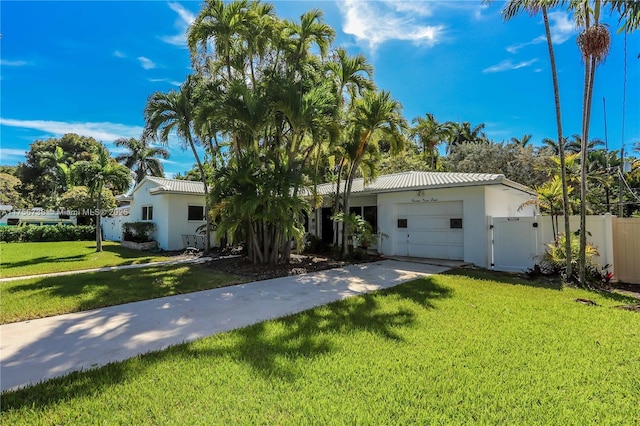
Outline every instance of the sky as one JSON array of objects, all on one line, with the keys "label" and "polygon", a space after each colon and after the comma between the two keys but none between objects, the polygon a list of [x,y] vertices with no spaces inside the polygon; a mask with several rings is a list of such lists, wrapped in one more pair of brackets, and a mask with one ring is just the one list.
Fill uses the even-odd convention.
[{"label": "sky", "polygon": [[[200,1],[1,1],[0,6],[0,165],[12,165],[25,161],[24,155],[32,142],[73,133],[93,137],[105,143],[114,156],[121,152],[112,142],[119,137],[140,137],[144,126],[143,111],[149,94],[177,89],[191,71],[184,33],[202,6]],[[278,16],[297,20],[302,13],[316,7],[324,12],[324,20],[336,30],[335,46],[345,47],[351,54],[363,53],[375,67],[374,79],[379,89],[388,90],[403,106],[403,113],[408,120],[431,113],[440,121],[469,121],[473,126],[484,122],[487,135],[497,142],[531,133],[534,144],[557,136],[551,73],[542,17],[525,15],[503,22],[500,12],[505,3],[496,1],[489,5],[478,1],[273,1]],[[606,62],[597,68],[590,138],[606,139],[610,150],[620,149],[623,144],[628,153],[640,138],[640,30],[626,37],[617,33],[617,17],[603,16],[612,34],[612,47]],[[565,137],[581,133],[583,66],[576,42],[578,32],[569,13],[553,9],[549,14],[557,61]],[[167,177],[190,170],[194,163],[192,152],[183,150],[179,138],[169,139],[170,158],[163,163]],[[626,52],[626,109],[623,133],[623,102]],[[606,130],[603,97],[606,101]]]}]

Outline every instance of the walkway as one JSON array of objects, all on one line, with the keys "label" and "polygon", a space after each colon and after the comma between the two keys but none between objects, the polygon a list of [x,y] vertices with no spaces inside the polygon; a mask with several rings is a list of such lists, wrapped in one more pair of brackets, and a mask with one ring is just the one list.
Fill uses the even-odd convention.
[{"label": "walkway", "polygon": [[280,278],[117,306],[0,326],[0,368],[1,390],[14,389],[74,371],[90,369],[112,362],[124,360],[151,351],[160,350],[173,345],[294,313],[348,297],[394,286],[413,279],[445,271],[449,267],[387,260],[301,275]]}]

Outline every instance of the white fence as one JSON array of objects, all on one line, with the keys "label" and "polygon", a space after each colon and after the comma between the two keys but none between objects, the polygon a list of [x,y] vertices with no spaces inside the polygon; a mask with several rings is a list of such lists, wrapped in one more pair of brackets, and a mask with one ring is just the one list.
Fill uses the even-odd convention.
[{"label": "white fence", "polygon": [[[489,217],[491,265],[492,269],[500,271],[519,272],[532,268],[535,264],[535,257],[544,253],[547,245],[554,242],[552,223],[550,216],[538,216],[534,217],[523,217],[505,218]],[[614,273],[613,226],[613,216],[609,214],[601,216],[587,216],[586,224],[587,230],[587,241],[597,249],[600,255],[593,259],[601,266],[609,265],[608,270]],[[579,228],[580,216],[570,216],[570,232],[574,232]],[[561,215],[558,219],[559,233],[564,233],[564,219]]]},{"label": "white fence", "polygon": [[102,218],[101,222],[102,226],[102,234],[104,240],[115,241],[122,241],[122,227],[123,223],[128,222],[129,216],[116,215],[118,216],[106,217]]}]

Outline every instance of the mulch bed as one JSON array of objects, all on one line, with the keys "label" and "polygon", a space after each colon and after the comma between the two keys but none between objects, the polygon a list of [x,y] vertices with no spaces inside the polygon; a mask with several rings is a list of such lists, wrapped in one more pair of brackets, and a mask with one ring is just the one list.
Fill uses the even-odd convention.
[{"label": "mulch bed", "polygon": [[255,281],[288,276],[297,275],[341,267],[352,264],[378,260],[379,259],[371,257],[367,259],[358,261],[337,259],[329,256],[317,255],[305,255],[291,254],[291,260],[288,264],[268,265],[261,264],[255,265],[250,262],[247,258],[242,256],[232,257],[224,257],[216,258],[206,264],[207,267],[229,273],[242,276]]}]

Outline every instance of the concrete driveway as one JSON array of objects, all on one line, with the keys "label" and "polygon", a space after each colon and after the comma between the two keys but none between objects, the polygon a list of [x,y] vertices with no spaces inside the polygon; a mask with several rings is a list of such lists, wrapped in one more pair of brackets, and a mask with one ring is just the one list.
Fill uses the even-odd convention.
[{"label": "concrete driveway", "polygon": [[124,360],[151,351],[160,350],[173,345],[294,313],[348,297],[394,286],[413,279],[446,271],[450,267],[385,260],[296,276],[286,277],[105,308],[0,326],[0,386],[2,391],[21,387],[75,371],[95,368],[111,362]]}]

